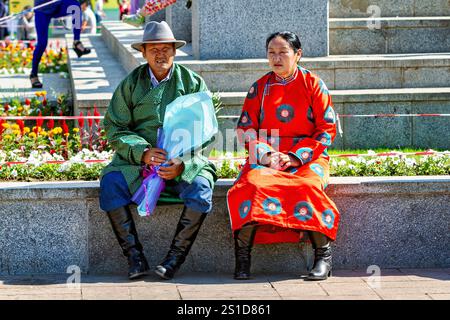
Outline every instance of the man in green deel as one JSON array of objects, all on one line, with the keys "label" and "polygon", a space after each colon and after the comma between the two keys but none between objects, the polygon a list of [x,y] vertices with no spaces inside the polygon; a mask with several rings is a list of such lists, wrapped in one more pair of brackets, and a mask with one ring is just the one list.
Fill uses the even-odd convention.
[{"label": "man in green deel", "polygon": [[199,153],[189,159],[166,159],[167,152],[156,147],[158,128],[162,126],[166,106],[180,96],[208,90],[203,79],[191,70],[173,62],[176,50],[187,43],[184,41],[176,40],[168,24],[164,21],[160,23],[152,21],[146,25],[142,42],[132,43],[133,48],[141,52],[148,63],[135,68],[119,85],[115,91],[104,118],[104,125],[109,143],[116,150],[112,162],[103,170],[100,185],[100,207],[107,212],[111,225],[124,254],[128,259],[129,266],[128,275],[129,279],[135,279],[148,273],[149,267],[139,240],[129,206],[132,196],[142,183],[142,169],[145,165],[156,166],[167,162],[167,167],[160,166],[158,175],[166,181],[166,191],[170,190],[174,193],[164,192],[159,200],[184,202],[184,206],[173,240],[166,258],[156,268],[155,272],[164,279],[171,279],[184,261],[206,216],[212,210],[212,194],[214,183],[217,179],[215,168],[206,157]]}]

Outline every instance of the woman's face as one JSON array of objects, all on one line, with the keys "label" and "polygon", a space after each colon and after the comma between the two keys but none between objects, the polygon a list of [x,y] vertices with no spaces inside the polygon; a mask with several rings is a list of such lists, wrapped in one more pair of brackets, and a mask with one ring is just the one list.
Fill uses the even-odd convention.
[{"label": "woman's face", "polygon": [[292,48],[286,40],[279,36],[272,39],[269,43],[267,53],[267,57],[269,61],[269,65],[273,71],[279,76],[285,78],[291,76],[294,72],[297,67],[297,64],[300,59],[303,50],[299,49],[296,53]]}]

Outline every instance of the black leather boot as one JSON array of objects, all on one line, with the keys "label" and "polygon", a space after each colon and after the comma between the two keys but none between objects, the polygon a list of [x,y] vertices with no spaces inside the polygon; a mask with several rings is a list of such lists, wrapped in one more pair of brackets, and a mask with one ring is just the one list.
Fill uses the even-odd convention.
[{"label": "black leather boot", "polygon": [[130,280],[135,279],[147,274],[149,268],[148,263],[143,253],[143,249],[138,237],[133,218],[129,207],[126,206],[107,212],[109,218],[115,235],[124,254],[127,258],[129,267],[128,272],[128,276]]},{"label": "black leather boot", "polygon": [[77,40],[79,41],[74,41],[73,45],[73,49],[77,55],[78,59],[79,58],[84,55],[88,54],[92,51],[90,49],[86,48],[85,49],[81,42],[81,41]]},{"label": "black leather boot", "polygon": [[207,214],[198,212],[186,207],[184,207],[179,221],[177,225],[176,231],[168,253],[164,260],[156,267],[155,272],[157,274],[162,278],[166,280],[172,279],[174,275],[178,270],[185,260],[196,238],[202,224]]},{"label": "black leather boot", "polygon": [[251,265],[251,251],[253,246],[253,242],[255,235],[257,226],[253,225],[246,225],[248,226],[243,226],[240,230],[236,230],[234,235],[235,251],[235,266],[234,279],[239,280],[247,280],[251,279],[250,271]]},{"label": "black leather boot", "polygon": [[310,231],[308,232],[315,254],[314,265],[308,276],[305,280],[325,280],[332,275],[332,253],[331,242],[327,236],[321,233],[317,232]]},{"label": "black leather boot", "polygon": [[30,76],[29,76],[32,88],[42,88],[43,86],[43,85],[40,81],[38,75],[30,74]]}]

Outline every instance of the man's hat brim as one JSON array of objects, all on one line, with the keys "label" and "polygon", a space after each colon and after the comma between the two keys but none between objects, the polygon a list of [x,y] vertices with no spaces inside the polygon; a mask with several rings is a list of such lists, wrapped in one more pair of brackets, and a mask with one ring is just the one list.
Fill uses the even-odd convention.
[{"label": "man's hat brim", "polygon": [[148,43],[151,44],[173,43],[175,44],[175,48],[178,49],[186,45],[186,41],[180,40],[156,40],[154,41],[146,41],[134,43],[131,44],[131,47],[136,50],[142,52],[143,46]]}]

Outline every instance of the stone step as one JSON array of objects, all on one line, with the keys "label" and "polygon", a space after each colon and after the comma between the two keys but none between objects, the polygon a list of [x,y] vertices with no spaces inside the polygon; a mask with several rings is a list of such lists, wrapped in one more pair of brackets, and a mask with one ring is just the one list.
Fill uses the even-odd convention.
[{"label": "stone step", "polygon": [[[320,76],[330,89],[371,89],[394,88],[437,87],[448,87],[450,76],[450,52],[440,54],[413,54],[391,55],[343,55],[318,58],[302,58],[301,65]],[[182,64],[202,75],[211,90],[223,92],[232,91],[247,91],[251,84],[270,70],[265,59],[255,59],[251,60],[237,60],[181,61]]]},{"label": "stone step", "polygon": [[384,18],[375,19],[367,18],[351,18],[329,19],[329,26],[330,54],[334,55],[349,54],[379,54],[402,53],[427,53],[450,52],[450,17],[408,17]]},{"label": "stone step", "polygon": [[[447,0],[430,0],[426,1],[408,0],[329,0],[329,18],[345,18],[368,17],[374,16],[376,14],[383,17],[399,17],[436,16],[450,16],[450,2]],[[369,6],[377,6],[378,8],[371,9],[368,13]]]},{"label": "stone step", "polygon": [[63,95],[67,96],[69,105],[71,104],[72,97],[70,96],[71,88],[70,80],[67,74],[53,73],[39,73],[38,75],[40,80],[43,84],[43,88],[39,89],[35,89],[31,88],[29,76],[31,70],[25,70],[25,73],[21,74],[4,75],[0,75],[0,101],[7,101],[12,98],[18,98],[22,101],[26,98],[30,98],[35,96],[36,92],[43,91],[47,91],[47,101],[50,103],[55,105],[59,96]]},{"label": "stone step", "polygon": [[[302,58],[301,62],[302,66],[318,74],[325,82],[330,89],[371,89],[394,88],[437,87],[448,87],[450,76],[450,53],[428,53],[426,54],[394,54],[372,55],[335,55],[317,58]],[[187,46],[177,51],[176,61],[188,67],[202,76],[212,91],[229,92],[238,92],[247,91],[253,82],[269,71],[267,59],[223,60],[193,60],[191,47]],[[130,47],[131,43],[139,40],[142,36],[142,30],[117,22],[105,22],[102,31],[102,37],[111,51],[128,72],[145,62],[141,54]]]},{"label": "stone step", "polygon": [[[450,117],[403,117],[355,118],[341,117],[340,126],[342,130],[342,136],[338,134],[333,144],[333,148],[342,149],[374,148],[383,147],[395,148],[404,147],[450,149],[450,133],[448,129],[450,122]],[[352,90],[330,90],[336,112],[342,115],[371,114],[390,114],[394,113],[409,114],[450,114],[450,87],[444,88],[423,88]],[[218,118],[222,137],[218,141],[218,148],[221,148],[220,142],[228,146],[235,137],[234,133],[244,100],[246,92],[229,92],[220,94],[223,108],[219,113]]]},{"label": "stone step", "polygon": [[[91,49],[91,53],[78,58],[76,54],[73,50],[69,50],[68,59],[74,103],[74,112],[77,116],[81,110],[85,114],[89,109],[91,112],[95,103],[100,110],[105,110],[117,86],[127,73],[105,44],[100,35],[82,35],[81,40],[86,47]],[[72,35],[66,35],[67,43],[72,43],[73,39]]]}]

